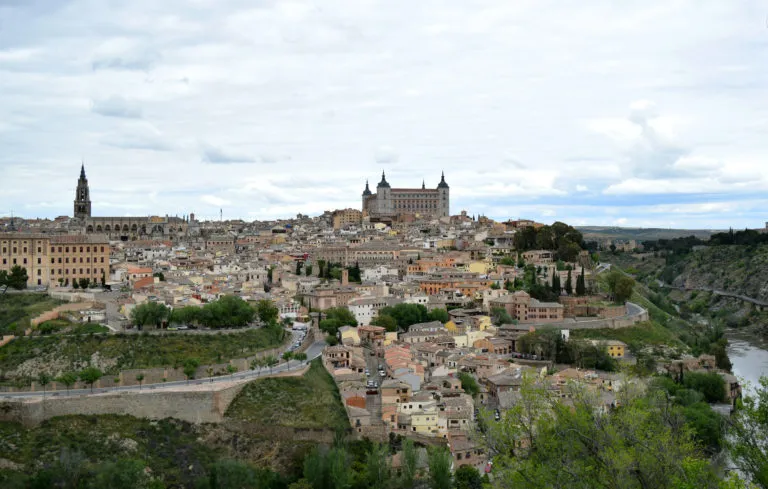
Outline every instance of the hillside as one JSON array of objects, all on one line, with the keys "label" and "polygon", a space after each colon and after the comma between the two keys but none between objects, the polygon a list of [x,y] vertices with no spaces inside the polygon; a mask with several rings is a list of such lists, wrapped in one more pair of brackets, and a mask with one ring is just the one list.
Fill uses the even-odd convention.
[{"label": "hillside", "polygon": [[720,231],[712,230],[676,229],[654,228],[639,228],[596,226],[577,226],[576,229],[583,233],[585,240],[596,239],[624,239],[647,240],[670,239],[680,237],[694,236],[703,239],[707,239],[713,234]]}]

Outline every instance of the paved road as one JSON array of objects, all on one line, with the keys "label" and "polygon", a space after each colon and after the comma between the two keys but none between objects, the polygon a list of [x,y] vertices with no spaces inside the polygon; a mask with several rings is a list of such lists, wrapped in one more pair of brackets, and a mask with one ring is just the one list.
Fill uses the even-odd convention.
[{"label": "paved road", "polygon": [[[268,368],[257,371],[251,370],[224,376],[186,381],[167,382],[159,384],[144,385],[141,389],[137,386],[126,386],[94,389],[92,393],[97,394],[122,391],[159,390],[175,387],[183,387],[189,385],[197,385],[227,381],[237,380],[252,379],[286,371],[293,371],[301,368],[305,365],[296,361],[290,361],[290,367],[285,362],[274,367],[271,372]],[[73,389],[68,392],[62,390],[47,393],[47,399],[64,397],[68,395],[91,395],[91,389]],[[326,345],[324,341],[316,341],[306,351],[308,361],[318,358]],[[42,391],[30,392],[0,393],[0,398],[18,398],[41,397]]]}]

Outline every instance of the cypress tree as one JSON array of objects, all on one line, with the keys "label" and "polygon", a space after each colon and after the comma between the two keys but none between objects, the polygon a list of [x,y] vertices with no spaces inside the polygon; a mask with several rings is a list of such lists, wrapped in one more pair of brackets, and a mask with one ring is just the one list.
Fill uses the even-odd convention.
[{"label": "cypress tree", "polygon": [[565,290],[568,295],[572,295],[573,293],[572,274],[570,268],[568,271],[567,278],[565,284]]},{"label": "cypress tree", "polygon": [[576,294],[577,296],[581,296],[585,295],[586,290],[585,283],[584,271],[584,267],[582,266],[581,274],[578,276],[576,286]]},{"label": "cypress tree", "polygon": [[561,287],[559,273],[558,275],[557,271],[553,271],[552,284],[552,289],[555,294],[559,295],[561,291]]}]

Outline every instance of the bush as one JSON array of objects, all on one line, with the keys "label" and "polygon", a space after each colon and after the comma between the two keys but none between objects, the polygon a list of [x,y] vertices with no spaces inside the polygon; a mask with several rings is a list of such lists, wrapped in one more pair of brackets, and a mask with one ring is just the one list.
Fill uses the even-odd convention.
[{"label": "bush", "polygon": [[718,373],[709,373],[689,372],[684,374],[683,384],[686,388],[698,391],[702,394],[707,402],[714,403],[723,402],[725,399],[725,381]]}]

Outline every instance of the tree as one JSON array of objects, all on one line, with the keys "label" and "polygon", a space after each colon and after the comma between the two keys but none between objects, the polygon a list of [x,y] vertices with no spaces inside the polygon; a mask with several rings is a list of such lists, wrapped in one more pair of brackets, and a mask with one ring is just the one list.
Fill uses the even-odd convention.
[{"label": "tree", "polygon": [[446,309],[442,308],[435,308],[428,312],[427,319],[429,321],[439,321],[444,324],[448,322],[450,319],[449,315]]},{"label": "tree", "polygon": [[263,358],[259,357],[253,359],[250,363],[250,368],[253,370],[257,370],[260,372],[262,367],[266,365]]},{"label": "tree", "polygon": [[304,263],[303,261],[297,261],[296,264],[295,275],[299,276],[301,274],[301,270]]},{"label": "tree", "polygon": [[391,483],[392,475],[389,454],[389,448],[386,444],[373,444],[367,455],[366,461],[367,487],[374,489],[387,489]]},{"label": "tree", "polygon": [[139,326],[151,326],[160,327],[165,320],[169,317],[170,311],[168,307],[161,303],[151,302],[146,302],[146,303],[135,306],[130,314],[133,324]]},{"label": "tree", "polygon": [[89,279],[85,278],[80,278],[79,281],[79,285],[81,289],[86,290],[89,286]]},{"label": "tree", "polygon": [[576,294],[577,296],[581,296],[585,295],[586,291],[585,278],[584,271],[584,267],[582,267],[581,272],[581,274],[577,277],[576,288]]},{"label": "tree", "polygon": [[45,398],[46,388],[46,386],[50,383],[52,379],[51,375],[48,374],[44,372],[41,372],[38,376],[37,380],[39,385],[43,386],[43,398]]},{"label": "tree", "polygon": [[79,284],[77,280],[73,278],[72,283],[73,290],[74,289],[79,289]]},{"label": "tree", "polygon": [[103,374],[101,370],[95,367],[88,367],[80,372],[79,375],[80,379],[85,383],[90,386],[91,392],[93,392],[93,384],[101,378]]},{"label": "tree", "polygon": [[606,487],[622,489],[652,488],[657,489],[687,488],[716,489],[719,485],[713,469],[692,438],[690,430],[680,420],[679,411],[670,407],[666,398],[651,391],[646,397],[624,390],[620,408],[605,413],[596,408],[602,404],[598,394],[581,385],[566,386],[569,403],[563,403],[543,385],[537,386],[534,381],[525,380],[515,406],[506,413],[502,422],[489,425],[491,448],[498,453],[494,466],[495,479],[504,480],[508,487],[548,488],[553,487]]},{"label": "tree", "polygon": [[455,489],[483,489],[483,484],[482,479],[477,469],[470,465],[463,465],[456,470],[454,475],[455,481]]},{"label": "tree", "polygon": [[626,276],[622,276],[616,284],[614,294],[617,302],[622,303],[626,302],[632,295],[635,283],[634,279]]},{"label": "tree", "polygon": [[265,365],[269,367],[270,369],[270,375],[272,372],[273,367],[279,363],[278,359],[274,356],[270,355],[265,358]]},{"label": "tree", "polygon": [[553,271],[552,282],[552,289],[553,293],[559,295],[561,291],[561,286],[559,273],[557,271]]},{"label": "tree", "polygon": [[458,376],[461,382],[462,389],[468,394],[474,397],[479,393],[479,386],[475,378],[469,373],[465,372],[461,372]]},{"label": "tree", "polygon": [[191,325],[199,322],[200,318],[201,318],[202,308],[194,306],[183,306],[185,307],[174,308],[171,312],[169,322],[174,324]]},{"label": "tree", "polygon": [[143,380],[145,379],[145,375],[142,373],[138,373],[135,378],[139,383],[140,389],[141,391]]},{"label": "tree", "polygon": [[189,380],[194,378],[196,372],[200,362],[197,358],[188,358],[184,363],[183,368],[183,372],[187,379],[187,383],[189,383]]},{"label": "tree", "polygon": [[17,290],[22,290],[26,288],[28,279],[27,270],[19,265],[14,265],[9,273],[5,271],[0,271],[0,286],[4,285]]},{"label": "tree", "polygon": [[297,352],[299,353],[294,353],[293,358],[298,361],[302,363],[306,361],[307,359],[307,354],[303,352]]},{"label": "tree", "polygon": [[266,299],[259,300],[256,305],[256,313],[260,321],[263,325],[272,326],[276,325],[279,314],[279,310],[272,300]]},{"label": "tree", "polygon": [[428,459],[430,486],[433,489],[453,489],[453,483],[451,470],[452,462],[452,457],[447,447],[442,446],[438,447],[430,447],[428,450]]},{"label": "tree", "polygon": [[745,396],[741,403],[740,409],[736,410],[729,421],[727,443],[730,457],[741,472],[747,475],[752,482],[764,489],[768,488],[768,377],[761,377],[753,395]]},{"label": "tree", "polygon": [[313,269],[313,265],[307,265],[305,268],[305,276],[309,276],[312,275]]},{"label": "tree", "polygon": [[268,489],[286,486],[279,475],[267,469],[260,469],[254,468],[245,463],[234,460],[219,460],[212,465],[209,471],[208,476],[205,481],[199,481],[196,487],[199,489]]},{"label": "tree", "polygon": [[77,382],[78,376],[75,372],[63,372],[56,380],[66,386],[68,395],[71,387]]},{"label": "tree", "polygon": [[514,320],[511,315],[507,312],[505,308],[501,307],[496,307],[491,309],[491,316],[493,324],[497,326],[500,326],[504,324],[513,324]]},{"label": "tree", "polygon": [[394,306],[388,306],[381,309],[380,308],[379,315],[386,315],[390,316],[396,320],[399,328],[405,331],[413,324],[425,322],[428,320],[428,312],[426,307],[420,304],[414,304],[402,303]]},{"label": "tree", "polygon": [[387,332],[397,332],[397,321],[393,318],[391,316],[379,314],[370,321],[370,324],[374,326],[384,327]]},{"label": "tree", "polygon": [[698,391],[703,394],[706,401],[710,403],[724,402],[726,393],[725,386],[725,382],[722,376],[716,373],[685,372],[683,380],[683,385],[688,388]]},{"label": "tree", "polygon": [[399,487],[406,489],[410,489],[413,487],[417,471],[418,455],[416,448],[412,439],[406,438],[403,442],[402,447],[401,466],[401,470],[399,482]]},{"label": "tree", "polygon": [[565,291],[569,296],[573,294],[572,273],[570,269],[568,271],[566,280],[565,285]]},{"label": "tree", "polygon": [[290,362],[294,357],[294,356],[293,352],[289,351],[285,351],[282,355],[283,360],[287,362],[288,367],[290,367]]},{"label": "tree", "polygon": [[214,369],[212,366],[208,366],[206,369],[206,373],[207,373],[209,377],[209,380],[212,384],[213,380]]},{"label": "tree", "polygon": [[226,368],[227,371],[230,375],[233,380],[234,373],[235,373],[239,370],[232,364],[228,364]]}]

